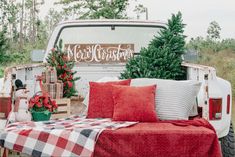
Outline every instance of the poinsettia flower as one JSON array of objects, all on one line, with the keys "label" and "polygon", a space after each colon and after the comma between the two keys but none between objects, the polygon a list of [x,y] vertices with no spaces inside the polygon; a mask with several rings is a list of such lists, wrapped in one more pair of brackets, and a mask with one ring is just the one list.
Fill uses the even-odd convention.
[{"label": "poinsettia flower", "polygon": [[67,81],[68,87],[71,88],[72,88],[73,84],[71,81]]},{"label": "poinsettia flower", "polygon": [[35,105],[39,106],[41,105],[38,105],[40,98],[37,94],[36,96],[30,99],[29,104],[30,109],[31,108]]},{"label": "poinsettia flower", "polygon": [[48,103],[43,105],[45,106],[45,107],[49,109],[53,107]]},{"label": "poinsettia flower", "polygon": [[42,108],[42,104],[40,102],[36,102],[35,105],[40,108],[41,106]]},{"label": "poinsettia flower", "polygon": [[52,100],[51,103],[54,108],[58,108],[58,106],[54,100]]},{"label": "poinsettia flower", "polygon": [[67,74],[65,73],[64,73],[59,76],[63,79],[66,78]]},{"label": "poinsettia flower", "polygon": [[49,102],[49,97],[45,97],[43,100],[43,104],[48,104]]},{"label": "poinsettia flower", "polygon": [[74,77],[70,74],[67,78],[66,80],[69,81],[71,81],[73,78]]},{"label": "poinsettia flower", "polygon": [[33,108],[33,107],[35,104],[30,98],[29,104],[29,108]]}]

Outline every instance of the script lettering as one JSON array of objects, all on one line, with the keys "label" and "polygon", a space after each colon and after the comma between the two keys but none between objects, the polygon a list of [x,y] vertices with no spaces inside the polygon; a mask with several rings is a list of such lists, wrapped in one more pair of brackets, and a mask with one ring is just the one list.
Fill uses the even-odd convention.
[{"label": "script lettering", "polygon": [[65,49],[67,53],[68,57],[68,59],[73,60],[76,62],[95,63],[108,63],[117,62],[115,63],[121,62],[125,62],[132,57],[133,57],[134,51],[134,44],[65,44]]}]

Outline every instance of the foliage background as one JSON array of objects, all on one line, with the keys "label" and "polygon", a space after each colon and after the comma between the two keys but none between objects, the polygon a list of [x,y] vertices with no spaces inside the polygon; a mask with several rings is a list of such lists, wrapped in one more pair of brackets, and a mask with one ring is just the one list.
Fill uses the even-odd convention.
[{"label": "foliage background", "polygon": [[[126,10],[130,2],[138,0],[114,0],[110,1],[106,0],[82,0],[78,1],[74,0],[57,0],[56,5],[62,6],[63,10],[59,11],[51,8],[44,19],[39,19],[39,14],[40,10],[38,8],[44,4],[44,0],[1,0],[0,3],[0,77],[3,76],[3,72],[6,66],[30,63],[30,52],[34,49],[45,49],[49,37],[56,24],[71,17],[75,19],[125,19],[129,18],[126,13]],[[216,21],[208,21],[208,29],[206,30],[208,35],[205,37],[197,37],[187,42],[186,46],[186,50],[192,50],[196,52],[198,57],[191,62],[207,65],[215,67],[217,71],[217,75],[231,82],[233,90],[233,96],[235,96],[235,39],[220,39],[220,33],[221,29],[219,25]],[[146,7],[141,4],[138,4],[133,11],[137,16],[137,20],[141,14],[145,14],[147,11]]]},{"label": "foliage background", "polygon": [[[55,4],[63,8],[61,11],[51,8],[44,19],[39,18],[39,12],[44,10],[39,10],[40,6],[45,4],[45,0],[1,0],[0,3],[0,77],[2,77],[5,67],[12,65],[16,65],[21,64],[30,63],[30,52],[34,49],[45,49],[48,39],[54,28],[60,21],[63,21],[73,17],[73,19],[127,19],[126,9],[131,1],[138,1],[136,0],[111,0],[113,1],[105,0],[81,0],[77,1],[71,0],[56,0]],[[144,5],[138,5],[134,11],[138,16],[145,12]]]},{"label": "foliage background", "polygon": [[189,49],[195,49],[198,54],[198,58],[195,60],[191,62],[194,62],[200,64],[211,66],[216,68],[217,76],[218,76],[227,80],[231,82],[232,86],[233,96],[235,96],[235,39],[231,39],[219,40],[217,41],[206,38],[199,37],[197,38],[192,40],[185,46]]}]

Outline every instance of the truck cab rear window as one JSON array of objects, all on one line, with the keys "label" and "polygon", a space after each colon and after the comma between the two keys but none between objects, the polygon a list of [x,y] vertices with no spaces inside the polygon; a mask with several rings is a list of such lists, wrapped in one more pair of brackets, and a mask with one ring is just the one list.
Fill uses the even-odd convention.
[{"label": "truck cab rear window", "polygon": [[146,47],[152,39],[153,39],[154,35],[158,35],[158,32],[163,28],[156,26],[133,26],[127,25],[129,26],[122,25],[118,26],[114,25],[104,26],[103,25],[99,26],[95,26],[87,25],[89,26],[77,25],[79,26],[74,26],[64,27],[60,32],[57,38],[55,45],[58,45],[58,43],[62,38],[64,46],[65,45],[70,45],[79,44],[83,45],[100,44],[106,45],[106,47],[111,46],[115,46],[122,45],[126,48],[129,45],[133,49],[136,54],[140,51],[141,47]]}]

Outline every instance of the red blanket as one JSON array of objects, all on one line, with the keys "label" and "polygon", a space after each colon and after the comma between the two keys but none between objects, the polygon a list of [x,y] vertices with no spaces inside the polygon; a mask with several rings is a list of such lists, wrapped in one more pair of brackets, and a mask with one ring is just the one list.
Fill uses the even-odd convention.
[{"label": "red blanket", "polygon": [[220,157],[222,156],[218,139],[214,129],[206,120],[202,119],[194,119],[196,120],[180,121],[164,121],[157,123],[139,123],[133,126],[112,131],[113,130],[106,130],[102,132],[96,144],[94,153],[94,157],[180,157]]}]

